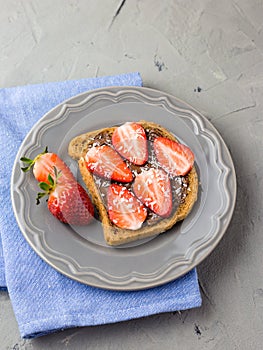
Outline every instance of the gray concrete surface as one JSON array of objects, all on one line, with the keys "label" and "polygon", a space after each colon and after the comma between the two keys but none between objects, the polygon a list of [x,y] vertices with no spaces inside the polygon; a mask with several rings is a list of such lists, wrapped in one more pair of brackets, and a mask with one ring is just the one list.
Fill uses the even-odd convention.
[{"label": "gray concrete surface", "polygon": [[171,93],[193,105],[207,116],[223,136],[232,154],[237,171],[238,187],[237,205],[232,221],[223,239],[216,249],[198,268],[203,298],[202,308],[176,313],[169,313],[112,325],[68,330],[34,340],[21,340],[8,295],[4,292],[0,292],[0,349],[30,350],[51,349],[182,349],[243,349],[262,349],[263,335],[263,231],[262,204],[263,182],[262,150],[263,144],[263,0],[161,0],[108,0],[102,1],[80,0],[10,1],[0,0],[0,87],[115,74],[125,72],[140,71],[145,85]]}]

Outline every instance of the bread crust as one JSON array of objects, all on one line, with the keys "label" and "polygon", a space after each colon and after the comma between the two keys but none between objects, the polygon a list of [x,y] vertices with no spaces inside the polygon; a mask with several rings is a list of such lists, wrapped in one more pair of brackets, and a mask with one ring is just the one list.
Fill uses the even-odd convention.
[{"label": "bread crust", "polygon": [[[68,153],[73,159],[78,160],[79,169],[83,179],[88,189],[99,214],[102,223],[105,241],[110,245],[118,245],[145,238],[159,234],[167,231],[175,225],[179,221],[185,219],[190,212],[198,196],[198,176],[194,165],[188,174],[188,182],[189,186],[186,196],[184,200],[170,217],[164,219],[152,225],[143,225],[139,230],[131,230],[119,228],[110,221],[107,211],[103,203],[99,190],[96,185],[92,174],[86,166],[84,158],[88,149],[94,142],[94,137],[102,132],[106,132],[111,136],[114,131],[117,127],[109,127],[85,133],[76,137],[69,142]],[[176,141],[176,138],[167,130],[160,125],[142,120],[137,123],[146,129],[156,129],[162,136],[170,139]]]}]

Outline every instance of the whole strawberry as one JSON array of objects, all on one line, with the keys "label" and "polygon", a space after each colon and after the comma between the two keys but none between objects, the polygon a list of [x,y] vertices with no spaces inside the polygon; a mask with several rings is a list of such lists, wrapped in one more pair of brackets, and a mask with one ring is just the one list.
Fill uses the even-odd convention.
[{"label": "whole strawberry", "polygon": [[39,193],[37,197],[37,203],[38,205],[41,198],[47,195],[49,196],[47,204],[50,212],[59,220],[64,223],[81,226],[89,224],[93,218],[94,214],[94,208],[90,199],[87,193],[81,185],[76,181],[60,182],[61,172],[57,172],[57,168],[54,168],[54,172],[55,176],[54,179],[49,173],[48,178],[48,182],[40,182],[39,186],[44,192]]},{"label": "whole strawberry", "polygon": [[54,179],[55,174],[54,173],[54,167],[56,167],[57,171],[61,173],[60,181],[74,180],[74,176],[69,168],[64,162],[57,154],[48,152],[47,146],[44,151],[36,156],[34,159],[31,159],[23,156],[20,160],[28,166],[23,167],[21,171],[25,172],[29,171],[32,167],[33,173],[37,181],[42,182],[48,182],[48,177],[49,173]]}]

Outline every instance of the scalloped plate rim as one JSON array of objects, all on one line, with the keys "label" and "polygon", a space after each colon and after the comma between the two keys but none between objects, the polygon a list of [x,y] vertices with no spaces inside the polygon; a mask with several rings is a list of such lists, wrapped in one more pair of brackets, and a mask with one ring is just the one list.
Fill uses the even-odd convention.
[{"label": "scalloped plate rim", "polygon": [[[93,94],[97,95],[104,91],[113,91],[118,90],[114,95],[121,95],[125,91],[124,93],[138,91],[143,93],[152,92],[166,96],[171,99],[174,99],[183,105],[189,108],[190,111],[195,113],[200,117],[206,121],[221,144],[222,146],[228,154],[229,159],[231,162],[230,167],[233,173],[233,177],[235,185],[232,189],[232,200],[233,202],[231,206],[227,221],[225,224],[224,229],[221,229],[220,235],[217,235],[217,240],[213,244],[213,248],[204,255],[198,260],[198,264],[206,258],[220,241],[226,230],[233,214],[236,197],[236,183],[234,166],[229,152],[221,136],[216,129],[207,119],[191,106],[176,97],[158,90],[144,87],[132,87],[129,86],[125,87],[112,87],[102,88],[85,92],[66,100],[53,108],[40,119],[33,127],[28,134],[29,134],[44,122],[45,125],[45,120],[52,112],[61,107],[61,109],[56,116],[56,119],[63,115],[68,108],[74,109],[75,106],[85,105],[86,101]],[[108,289],[121,290],[128,290],[149,288],[155,286],[171,281],[171,276],[167,279],[163,278],[159,280],[157,275],[157,281],[153,280],[151,284],[147,281],[146,285],[142,280],[142,285],[136,288],[124,286],[120,283],[113,286],[111,284],[102,286],[99,282],[98,285],[92,283],[92,285]],[[55,268],[69,277],[81,282],[88,284],[87,281],[83,281],[81,278],[71,275],[50,263],[47,257],[43,255],[40,251],[36,252],[47,262]],[[180,276],[184,274],[197,265],[190,260],[190,263],[180,274]],[[14,202],[14,194],[13,196],[14,185],[12,181],[12,201],[16,217],[19,223]],[[21,230],[28,242],[35,251],[36,248],[29,239],[23,230]],[[138,276],[130,275],[130,281],[132,285],[134,279],[139,282]],[[28,137],[26,137],[19,149],[18,155],[25,145]],[[71,101],[77,98],[81,99],[80,102],[72,105]],[[13,167],[12,180],[14,180],[15,167]],[[97,277],[100,279],[101,275]]]}]

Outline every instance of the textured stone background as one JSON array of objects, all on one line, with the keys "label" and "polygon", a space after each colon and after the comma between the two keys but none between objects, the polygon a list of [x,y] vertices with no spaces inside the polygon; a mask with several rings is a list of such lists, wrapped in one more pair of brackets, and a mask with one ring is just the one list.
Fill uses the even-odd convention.
[{"label": "textured stone background", "polygon": [[169,313],[118,324],[69,330],[35,340],[21,341],[8,295],[4,292],[0,292],[0,349],[30,350],[47,349],[161,349],[262,349],[263,335],[263,254],[262,214],[263,172],[262,160],[263,138],[263,0],[166,0],[162,1],[152,0],[103,0],[94,1],[80,0],[10,1],[0,0],[0,87],[115,74],[125,72],[140,71],[145,85],[171,93],[191,104],[205,114],[220,132],[230,149],[236,166],[238,185],[237,205],[232,221],[223,239],[216,249],[198,268],[204,304],[201,308],[180,313]]}]

